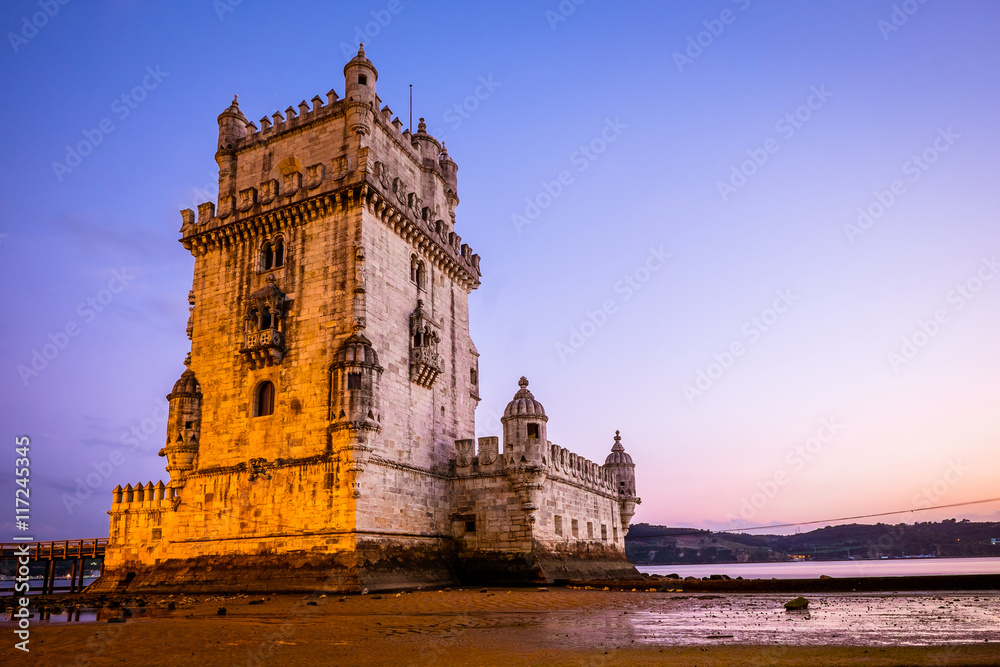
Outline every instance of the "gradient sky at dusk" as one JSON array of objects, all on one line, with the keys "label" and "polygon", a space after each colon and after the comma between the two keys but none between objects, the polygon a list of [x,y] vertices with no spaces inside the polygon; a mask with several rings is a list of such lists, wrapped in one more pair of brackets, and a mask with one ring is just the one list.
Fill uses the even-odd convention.
[{"label": "gradient sky at dusk", "polygon": [[[24,24],[41,11],[38,1],[16,0],[0,8],[3,63],[0,259],[6,287],[0,330],[0,420],[9,453],[0,459],[0,487],[11,508],[14,435],[32,437],[32,524],[36,539],[105,536],[113,486],[164,479],[162,399],[182,371],[193,258],[177,242],[181,210],[216,197],[216,117],[238,93],[242,110],[253,120],[343,86],[342,68],[362,37],[379,74],[377,94],[407,123],[408,84],[413,84],[415,110],[459,164],[458,232],[482,257],[483,285],[470,296],[473,338],[481,355],[477,435],[500,434],[499,416],[523,373],[548,412],[551,441],[602,463],[617,428],[637,463],[638,521],[714,528],[832,518],[1000,496],[1000,122],[1000,5],[984,1],[692,2],[370,2],[66,2],[34,32]],[[961,517],[1000,520],[1000,503],[888,517],[889,522]],[[64,501],[117,450],[124,457],[94,494],[67,508]],[[18,372],[68,325],[76,332],[36,376]],[[99,143],[68,170],[52,167],[104,126]],[[10,511],[0,517],[4,541],[13,533]]]}]

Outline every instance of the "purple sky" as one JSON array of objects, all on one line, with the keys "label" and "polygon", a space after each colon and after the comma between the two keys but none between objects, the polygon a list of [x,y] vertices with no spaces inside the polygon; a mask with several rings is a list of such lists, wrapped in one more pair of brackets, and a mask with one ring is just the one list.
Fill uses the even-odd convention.
[{"label": "purple sky", "polygon": [[[0,355],[3,436],[9,454],[0,460],[0,491],[12,508],[14,437],[31,436],[31,529],[37,539],[105,536],[113,486],[163,479],[164,397],[182,370],[192,258],[178,243],[179,211],[215,197],[217,116],[238,92],[242,109],[252,120],[343,86],[342,66],[362,38],[379,71],[378,94],[406,122],[408,84],[413,84],[414,108],[459,164],[458,231],[482,258],[483,284],[470,298],[473,337],[482,356],[477,435],[500,434],[499,416],[523,373],[548,411],[550,440],[602,463],[617,428],[637,463],[638,521],[714,528],[838,517],[993,498],[1000,489],[1000,228],[997,224],[1000,175],[1000,7],[992,2],[620,2],[411,2],[75,2],[15,0],[0,9],[3,67],[0,256],[7,286]],[[1000,503],[883,518],[890,522],[962,517],[998,520]],[[24,371],[46,347],[50,357],[35,375]],[[3,541],[15,533],[9,510],[0,517]],[[87,475],[100,484],[86,495]]]}]

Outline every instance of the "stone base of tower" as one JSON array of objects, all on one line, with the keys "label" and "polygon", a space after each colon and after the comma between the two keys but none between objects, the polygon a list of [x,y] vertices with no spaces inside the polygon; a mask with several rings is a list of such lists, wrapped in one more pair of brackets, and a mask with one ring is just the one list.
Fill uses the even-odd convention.
[{"label": "stone base of tower", "polygon": [[529,553],[517,553],[480,551],[462,554],[458,561],[459,578],[463,584],[488,585],[518,585],[566,583],[571,579],[604,580],[637,578],[640,574],[621,550],[597,545],[581,545],[575,548],[555,548],[536,542],[533,551]]},{"label": "stone base of tower", "polygon": [[259,594],[295,593],[352,593],[433,588],[458,585],[455,561],[448,544],[432,538],[424,544],[401,545],[384,539],[360,540],[356,551],[336,554],[299,552],[255,555],[237,554],[165,560],[152,565],[136,562],[121,562],[109,568],[86,590],[101,593],[236,593]]}]

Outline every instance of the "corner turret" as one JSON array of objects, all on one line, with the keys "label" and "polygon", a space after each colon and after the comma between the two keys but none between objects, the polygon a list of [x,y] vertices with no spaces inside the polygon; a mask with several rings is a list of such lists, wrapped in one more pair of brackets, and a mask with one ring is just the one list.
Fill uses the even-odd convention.
[{"label": "corner turret", "polygon": [[232,102],[217,118],[219,126],[218,149],[215,157],[219,167],[219,199],[234,194],[236,174],[236,165],[235,148],[238,141],[248,136],[248,130],[249,122],[239,108],[237,95]]},{"label": "corner turret", "polygon": [[520,465],[541,466],[547,440],[546,425],[548,418],[541,403],[534,399],[533,395],[527,388],[529,383],[526,377],[522,376],[519,381],[519,389],[507,406],[501,419],[503,426],[504,459],[507,466],[516,466]]},{"label": "corner turret", "polygon": [[349,129],[360,135],[365,135],[369,134],[374,115],[378,108],[378,103],[376,93],[376,84],[378,73],[373,64],[366,58],[363,44],[360,44],[357,55],[344,66],[346,111],[348,120]]},{"label": "corner turret", "polygon": [[611,452],[606,459],[604,468],[610,470],[615,476],[615,488],[619,499],[621,524],[626,533],[635,512],[635,506],[641,503],[641,499],[636,496],[636,488],[634,471],[635,465],[631,457],[625,450],[621,442],[620,430],[616,432]]},{"label": "corner turret", "polygon": [[170,487],[175,488],[182,486],[187,475],[194,467],[194,463],[198,453],[201,421],[201,389],[193,371],[188,367],[175,384],[170,394],[166,397],[169,403],[169,410],[166,446],[159,451],[159,455],[167,457],[168,463],[166,469],[170,475]]}]

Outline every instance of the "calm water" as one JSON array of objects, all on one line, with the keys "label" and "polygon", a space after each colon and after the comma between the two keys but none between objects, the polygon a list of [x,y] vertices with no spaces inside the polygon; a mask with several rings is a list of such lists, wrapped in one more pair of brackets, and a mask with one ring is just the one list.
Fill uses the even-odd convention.
[{"label": "calm water", "polygon": [[706,564],[651,566],[637,566],[640,572],[665,575],[675,573],[683,577],[692,576],[700,578],[716,574],[725,574],[733,578],[740,576],[746,579],[802,579],[817,578],[824,574],[833,577],[918,576],[978,574],[1000,574],[1000,557],[986,558],[942,558],[878,560],[832,561],[803,561],[768,563]]}]

